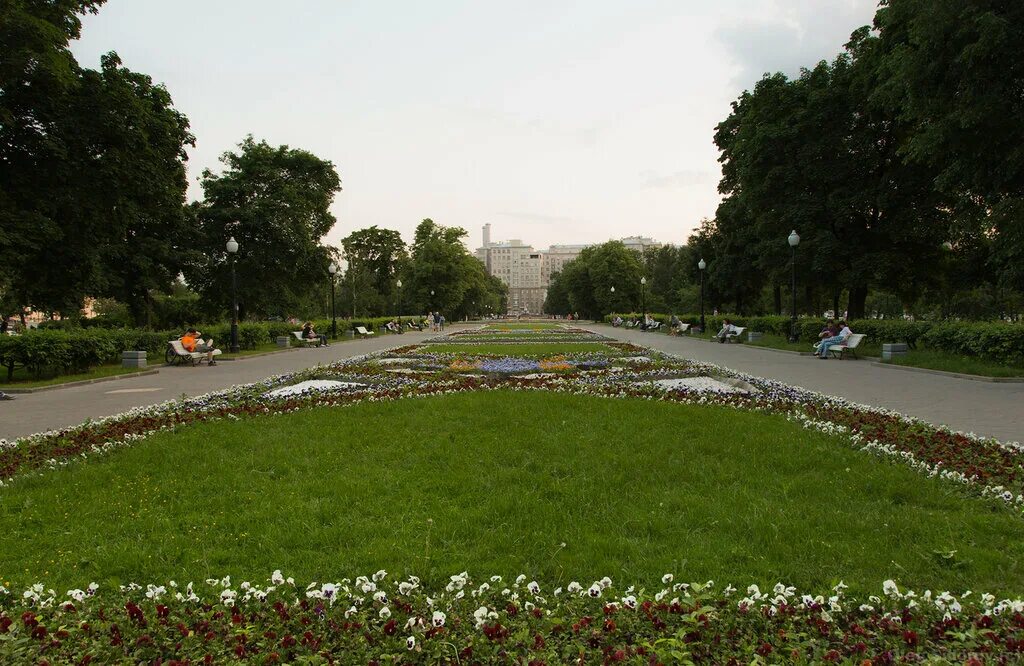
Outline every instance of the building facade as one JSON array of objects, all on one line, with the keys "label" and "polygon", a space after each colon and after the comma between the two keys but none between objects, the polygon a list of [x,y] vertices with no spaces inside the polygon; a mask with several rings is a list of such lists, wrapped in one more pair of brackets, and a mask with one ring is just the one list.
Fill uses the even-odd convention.
[{"label": "building facade", "polygon": [[[536,250],[519,239],[497,242],[491,242],[491,223],[486,223],[482,230],[482,246],[476,250],[475,255],[485,266],[488,273],[500,279],[509,288],[508,314],[541,313],[552,275],[562,271],[566,264],[579,256],[588,244],[552,245],[546,250]],[[627,248],[639,251],[662,246],[651,238],[634,236],[622,239]]]}]

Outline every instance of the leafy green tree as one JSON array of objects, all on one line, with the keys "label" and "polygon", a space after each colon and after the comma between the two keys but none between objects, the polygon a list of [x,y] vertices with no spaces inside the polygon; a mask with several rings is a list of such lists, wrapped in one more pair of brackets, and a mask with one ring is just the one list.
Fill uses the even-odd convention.
[{"label": "leafy green tree", "polygon": [[639,310],[641,303],[641,289],[640,280],[643,275],[643,266],[640,253],[629,249],[620,241],[610,241],[604,244],[585,248],[577,258],[565,264],[562,271],[552,276],[545,312],[557,313],[577,312],[585,317],[598,318],[609,312]]},{"label": "leafy green tree", "polygon": [[1024,60],[1019,56],[1024,49],[1024,3],[1001,0],[887,0],[876,14],[881,54],[893,100],[899,104],[898,110],[912,127],[900,149],[910,162],[924,165],[937,172],[937,187],[966,204],[978,206],[983,214],[962,216],[979,224],[978,232],[996,239],[988,266],[995,279],[1019,290],[1024,289],[1024,127],[1019,119],[1024,115]]},{"label": "leafy green tree", "polygon": [[351,285],[355,286],[353,293],[360,310],[371,316],[380,316],[391,312],[397,305],[396,283],[401,269],[408,257],[405,244],[398,231],[379,228],[375,225],[368,228],[355,231],[342,240],[344,255],[348,260],[349,266],[344,279]]},{"label": "leafy green tree", "polygon": [[328,268],[332,256],[320,241],[336,221],[329,209],[335,195],[341,189],[339,177],[332,163],[304,150],[281,146],[275,147],[249,136],[238,147],[238,152],[226,152],[222,157],[225,170],[218,174],[205,170],[202,179],[204,200],[191,206],[195,221],[192,242],[197,251],[186,270],[186,277],[190,285],[221,312],[230,311],[231,293],[229,258],[225,250],[225,242],[233,236],[240,246],[236,261],[240,313],[251,316],[292,316],[313,292],[322,303],[322,295],[330,288]]},{"label": "leafy green tree", "polygon": [[4,272],[5,296],[20,306],[76,314],[86,295],[115,297],[131,306],[137,323],[146,320],[148,290],[167,286],[180,267],[184,194],[184,146],[193,142],[186,118],[174,109],[169,93],[146,76],[124,69],[115,53],[103,57],[100,71],[79,68],[67,45],[80,34],[80,14],[97,11],[102,1],[12,2],[0,6],[0,129],[0,272]]}]

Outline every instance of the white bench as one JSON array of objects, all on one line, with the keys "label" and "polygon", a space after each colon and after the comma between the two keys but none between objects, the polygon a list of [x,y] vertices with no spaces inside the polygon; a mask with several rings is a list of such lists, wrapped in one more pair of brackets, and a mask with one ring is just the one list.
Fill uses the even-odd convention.
[{"label": "white bench", "polygon": [[[198,362],[200,363],[208,357],[209,352],[190,352],[186,350],[179,339],[169,341],[165,359],[168,365],[182,364],[188,362],[194,366]],[[212,353],[214,357],[223,354],[220,349],[215,348]]]},{"label": "white bench", "polygon": [[680,322],[677,326],[669,329],[669,335],[679,335],[683,333],[687,333],[692,325]]},{"label": "white bench", "polygon": [[726,334],[726,342],[735,341],[739,341],[742,335],[746,329],[746,327],[733,327],[733,330]]},{"label": "white bench", "polygon": [[355,332],[359,335],[365,338],[374,335],[374,331],[368,331],[365,327],[361,326],[355,326]]},{"label": "white bench", "polygon": [[827,352],[834,357],[842,359],[848,350],[857,359],[856,348],[866,336],[866,334],[851,334],[844,343],[829,345]]},{"label": "white bench", "polygon": [[315,346],[320,348],[321,344],[321,340],[319,336],[315,338],[307,338],[303,337],[302,331],[293,331],[292,334],[299,342],[307,347]]}]

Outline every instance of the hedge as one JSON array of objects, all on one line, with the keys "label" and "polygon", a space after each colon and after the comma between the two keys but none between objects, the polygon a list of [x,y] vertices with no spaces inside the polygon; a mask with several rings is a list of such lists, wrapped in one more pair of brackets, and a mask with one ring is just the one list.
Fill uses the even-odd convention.
[{"label": "hedge", "polygon": [[[867,339],[874,343],[906,342],[913,348],[919,341],[930,349],[956,355],[974,357],[1010,364],[1024,364],[1024,325],[1001,322],[934,322],[885,319],[859,319],[848,322],[853,332],[867,334]],[[735,325],[770,334],[790,335],[791,318],[783,316],[750,316],[720,314],[705,316],[706,328],[718,331],[726,317]],[[824,324],[824,319],[800,318],[797,322],[798,336],[800,340],[815,341]],[[617,316],[626,319],[641,317],[640,313],[613,313],[603,317],[606,324]],[[677,315],[682,322],[697,325],[700,320],[699,314]],[[650,313],[652,317],[666,325],[670,322],[671,315]]]},{"label": "hedge", "polygon": [[[83,372],[94,366],[119,362],[122,350],[146,350],[151,360],[162,360],[168,341],[180,337],[182,330],[151,331],[128,329],[73,328],[69,326],[30,331],[20,336],[0,336],[0,365],[6,368],[8,381],[12,379],[15,368],[23,367],[37,377],[45,373],[71,374]],[[300,329],[302,325],[285,322],[242,322],[237,329],[240,349],[253,349]],[[218,347],[225,348],[229,345],[231,328],[229,322],[197,326],[205,338],[212,337]],[[357,319],[353,321],[338,319],[338,333],[357,326],[362,326],[375,331],[393,318],[387,317]],[[314,320],[317,331],[329,334],[331,320]]]}]

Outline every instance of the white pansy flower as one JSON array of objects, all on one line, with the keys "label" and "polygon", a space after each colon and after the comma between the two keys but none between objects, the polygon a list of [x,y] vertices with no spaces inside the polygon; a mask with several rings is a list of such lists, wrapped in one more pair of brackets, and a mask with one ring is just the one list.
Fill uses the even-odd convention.
[{"label": "white pansy flower", "polygon": [[434,611],[431,617],[431,624],[435,627],[440,627],[444,626],[446,619],[446,614],[440,611]]}]

